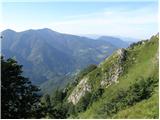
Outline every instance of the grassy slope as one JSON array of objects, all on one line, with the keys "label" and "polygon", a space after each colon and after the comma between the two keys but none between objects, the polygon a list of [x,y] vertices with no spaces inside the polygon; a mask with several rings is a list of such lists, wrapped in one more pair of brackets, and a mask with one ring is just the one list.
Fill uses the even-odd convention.
[{"label": "grassy slope", "polygon": [[[155,64],[155,56],[158,50],[158,39],[157,37],[153,37],[151,41],[147,42],[145,43],[147,44],[137,45],[132,49],[128,49],[127,60],[124,65],[125,69],[125,70],[122,76],[118,78],[119,83],[118,84],[114,84],[106,88],[105,92],[102,97],[98,101],[94,102],[90,108],[89,108],[84,112],[79,114],[79,118],[109,118],[105,115],[105,111],[102,111],[102,109],[105,103],[115,95],[116,95],[117,91],[118,91],[123,88],[123,89],[127,89],[130,86],[135,83],[136,79],[138,79],[140,77],[146,78],[150,77],[154,77],[158,78],[158,66],[159,65]],[[118,118],[125,118],[127,113],[127,118],[154,118],[158,113],[157,105],[158,99],[158,94],[155,92],[151,98],[147,100],[140,102],[134,106],[126,109],[127,110],[121,111],[116,115],[113,117]],[[135,115],[136,113],[137,112],[141,113],[139,115]],[[96,69],[92,72],[95,74],[96,73]],[[152,105],[152,108],[149,107]],[[133,110],[137,110],[138,111],[133,111]],[[107,60],[106,63],[107,64],[108,64]],[[136,58],[135,59],[135,60],[132,59]]]},{"label": "grassy slope", "polygon": [[136,118],[141,119],[154,118],[158,118],[159,111],[158,110],[159,103],[158,102],[158,94],[159,93],[155,94],[150,98],[146,100],[144,100],[131,107],[127,108],[126,109],[119,112],[114,116],[113,117],[114,119],[121,118],[132,119]]}]

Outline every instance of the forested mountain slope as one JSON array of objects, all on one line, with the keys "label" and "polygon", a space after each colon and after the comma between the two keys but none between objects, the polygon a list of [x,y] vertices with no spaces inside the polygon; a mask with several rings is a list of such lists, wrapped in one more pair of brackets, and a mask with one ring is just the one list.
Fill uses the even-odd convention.
[{"label": "forested mountain slope", "polygon": [[18,62],[24,66],[24,74],[31,79],[32,83],[37,85],[41,85],[43,90],[43,88],[46,89],[56,86],[62,86],[69,82],[65,78],[78,71],[86,66],[90,64],[97,64],[113,53],[118,47],[113,45],[106,41],[102,40],[95,40],[84,37],[73,35],[59,33],[50,29],[45,28],[45,29],[32,30],[32,29],[20,32],[16,32],[9,29],[2,32],[2,54],[7,58],[14,57]]}]

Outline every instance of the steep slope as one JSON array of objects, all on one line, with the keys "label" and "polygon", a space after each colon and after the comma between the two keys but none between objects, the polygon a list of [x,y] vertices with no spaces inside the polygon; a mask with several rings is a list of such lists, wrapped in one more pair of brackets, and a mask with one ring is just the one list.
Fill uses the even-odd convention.
[{"label": "steep slope", "polygon": [[158,43],[159,39],[157,34],[156,36],[152,36],[150,40],[142,41],[132,44],[129,48],[125,49],[121,49],[116,52],[111,56],[106,59],[105,61],[98,65],[98,67],[84,76],[78,80],[79,82],[76,87],[71,88],[69,92],[68,98],[68,102],[74,104],[76,108],[80,106],[86,105],[86,107],[80,110],[77,115],[70,117],[81,118],[158,118],[158,83],[159,79],[158,74]]},{"label": "steep slope", "polygon": [[105,41],[98,41],[84,37],[77,36],[73,35],[59,33],[46,28],[45,29],[33,30],[31,29],[26,31],[20,32],[16,32],[12,30],[6,30],[2,32],[3,37],[2,42],[2,54],[6,57],[12,57],[14,56],[20,64],[24,65],[24,71],[25,75],[29,77],[35,85],[36,84],[43,86],[44,88],[48,88],[48,85],[56,86],[57,87],[62,84],[63,86],[66,82],[67,83],[63,78],[69,76],[76,71],[77,71],[83,68],[87,65],[92,64],[97,64],[108,56],[114,51],[118,48]]}]

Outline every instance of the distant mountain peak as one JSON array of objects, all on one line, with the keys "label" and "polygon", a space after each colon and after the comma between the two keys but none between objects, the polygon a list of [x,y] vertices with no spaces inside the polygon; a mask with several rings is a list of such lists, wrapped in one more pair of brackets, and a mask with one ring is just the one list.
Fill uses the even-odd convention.
[{"label": "distant mountain peak", "polygon": [[14,33],[17,32],[11,29],[7,29],[1,32],[3,32]]},{"label": "distant mountain peak", "polygon": [[43,28],[38,30],[42,30],[53,31],[52,29],[48,28]]},{"label": "distant mountain peak", "polygon": [[42,28],[40,29],[28,29],[21,32],[30,31],[54,31],[48,28]]},{"label": "distant mountain peak", "polygon": [[60,33],[51,29],[47,28],[41,28],[43,29],[38,29],[38,31],[46,32],[53,33],[60,34]]}]

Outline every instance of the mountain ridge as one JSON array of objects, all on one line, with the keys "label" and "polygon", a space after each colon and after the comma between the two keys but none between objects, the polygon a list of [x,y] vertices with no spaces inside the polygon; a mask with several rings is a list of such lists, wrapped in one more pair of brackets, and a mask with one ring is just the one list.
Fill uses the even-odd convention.
[{"label": "mountain ridge", "polygon": [[[59,33],[47,28],[43,28],[45,29],[40,29],[36,30],[32,29],[20,32],[17,32],[10,29],[8,29],[2,32],[3,39],[2,40],[2,54],[5,53],[4,56],[8,57],[12,57],[15,56],[15,57],[18,61],[24,65],[24,71],[25,75],[29,77],[32,81],[34,83],[40,85],[45,82],[49,80],[51,81],[52,85],[56,85],[58,84],[53,81],[58,81],[58,77],[62,75],[66,76],[65,75],[69,73],[73,73],[74,71],[79,70],[90,64],[97,64],[101,61],[107,57],[114,51],[119,47],[113,45],[108,42],[99,40],[99,41],[84,37],[74,35],[70,35],[62,33]],[[42,85],[47,87],[44,88],[48,88],[46,85]]]},{"label": "mountain ridge", "polygon": [[[85,75],[78,80],[79,81],[76,85],[76,87],[72,86],[67,98],[68,102],[73,104],[77,108],[86,104],[80,112],[75,116],[71,116],[71,118],[79,118],[83,119],[88,118],[118,118],[158,118],[158,80],[159,82],[158,69],[159,64],[158,61],[158,46],[159,36],[154,34],[149,40],[145,40],[134,43],[127,49],[120,49],[112,54],[112,55],[99,64],[96,68]],[[138,95],[147,93],[148,89],[148,99],[146,94],[144,98],[137,98],[132,95],[136,94]],[[154,105],[151,113],[149,112],[151,108],[149,107],[151,104]],[[133,89],[140,89],[135,93],[131,93]],[[145,90],[147,91],[143,93],[139,92]],[[138,106],[142,106],[141,111]],[[139,115],[135,115],[138,113],[138,109],[140,113]],[[149,85],[144,87],[144,84]],[[130,101],[134,102],[131,105]],[[134,97],[135,101],[131,99]],[[134,113],[133,108],[135,108],[135,112]],[[136,99],[140,99],[137,102]],[[155,100],[152,103],[151,100]],[[147,101],[146,105],[144,101]],[[143,107],[145,109],[143,112]],[[139,88],[135,87],[140,86]],[[132,109],[132,111],[129,110]]]}]

